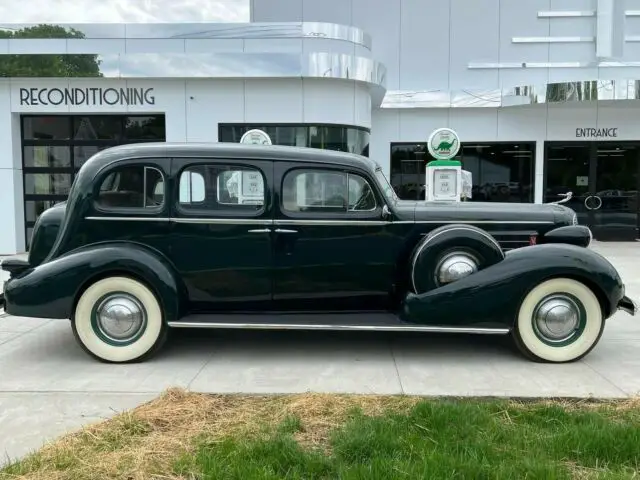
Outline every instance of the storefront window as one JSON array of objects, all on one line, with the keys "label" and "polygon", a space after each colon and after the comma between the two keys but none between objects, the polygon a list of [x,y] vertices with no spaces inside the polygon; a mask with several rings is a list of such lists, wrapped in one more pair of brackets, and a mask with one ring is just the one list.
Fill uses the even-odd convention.
[{"label": "storefront window", "polygon": [[[535,142],[527,143],[473,143],[463,144],[460,152],[456,159],[462,161],[462,168],[471,172],[473,180],[472,201],[530,203],[534,201],[533,178],[535,155]],[[391,183],[399,198],[411,200],[423,200],[425,196],[425,165],[432,159],[427,150],[426,143],[398,143],[391,145]]]},{"label": "storefront window", "polygon": [[30,233],[37,219],[44,209],[66,199],[76,173],[85,161],[101,150],[117,145],[153,141],[165,141],[165,115],[146,115],[134,116],[112,115],[55,115],[41,116],[27,115],[22,117],[22,145],[24,184],[25,220],[27,248],[30,241]]},{"label": "storefront window", "polygon": [[259,129],[264,131],[268,134],[275,145],[306,147],[347,152],[368,156],[368,149],[370,134],[368,129],[359,127],[335,125],[279,125],[261,124],[220,124],[219,129],[219,142],[238,143],[245,132],[252,129]]}]

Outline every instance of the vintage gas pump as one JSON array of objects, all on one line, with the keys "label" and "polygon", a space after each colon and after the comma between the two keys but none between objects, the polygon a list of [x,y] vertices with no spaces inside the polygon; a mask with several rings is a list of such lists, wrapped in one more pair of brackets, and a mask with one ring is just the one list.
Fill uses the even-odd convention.
[{"label": "vintage gas pump", "polygon": [[459,202],[471,198],[471,191],[472,181],[470,172],[462,170],[461,162],[453,159],[458,153],[460,149],[460,141],[456,132],[448,128],[441,128],[436,130],[430,135],[428,143],[428,151],[435,160],[428,162],[426,166],[425,201],[436,201]]}]

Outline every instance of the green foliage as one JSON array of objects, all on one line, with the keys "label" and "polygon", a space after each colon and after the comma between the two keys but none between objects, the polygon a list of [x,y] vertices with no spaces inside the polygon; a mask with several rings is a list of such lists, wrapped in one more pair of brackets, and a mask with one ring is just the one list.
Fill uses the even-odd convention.
[{"label": "green foliage", "polygon": [[[89,54],[9,54],[0,56],[0,77],[101,77],[99,55]],[[74,29],[66,29],[60,26],[43,24],[14,31],[8,30],[0,30],[0,38],[19,39],[79,39],[84,38],[84,33]]]},{"label": "green foliage", "polygon": [[176,473],[202,479],[379,479],[517,479],[521,478],[560,479],[584,478],[615,479],[630,478],[638,474],[640,445],[640,423],[637,411],[607,411],[603,408],[569,409],[546,405],[530,405],[518,406],[504,402],[426,401],[417,405],[409,414],[391,413],[377,417],[358,414],[332,433],[329,444],[321,448],[304,447],[296,441],[294,431],[299,429],[290,418],[274,429],[270,435],[253,438],[228,437],[220,441],[202,441],[195,455],[180,457],[175,466]]}]

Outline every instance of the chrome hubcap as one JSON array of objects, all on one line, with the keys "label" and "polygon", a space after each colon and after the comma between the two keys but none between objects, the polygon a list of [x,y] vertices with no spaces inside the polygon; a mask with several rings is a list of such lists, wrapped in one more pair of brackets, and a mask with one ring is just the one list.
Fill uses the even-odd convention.
[{"label": "chrome hubcap", "polygon": [[564,295],[558,294],[549,297],[542,301],[537,307],[534,313],[534,324],[539,334],[550,342],[562,342],[568,340],[578,329],[580,325],[580,308],[574,300]]},{"label": "chrome hubcap", "polygon": [[125,342],[137,336],[144,327],[146,323],[146,315],[143,305],[134,297],[126,294],[120,293],[106,297],[99,305],[96,310],[96,315],[97,325],[104,336],[117,343]]},{"label": "chrome hubcap", "polygon": [[441,260],[436,269],[437,279],[439,285],[447,284],[461,279],[476,272],[478,269],[478,264],[477,260],[468,254],[460,252],[456,252],[445,257]]}]

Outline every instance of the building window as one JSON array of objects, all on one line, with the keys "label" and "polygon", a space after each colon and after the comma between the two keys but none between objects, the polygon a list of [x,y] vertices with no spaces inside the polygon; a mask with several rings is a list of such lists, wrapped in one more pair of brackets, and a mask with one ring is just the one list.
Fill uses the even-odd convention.
[{"label": "building window", "polygon": [[39,215],[47,208],[66,199],[76,174],[85,161],[100,151],[116,145],[155,141],[165,141],[165,115],[23,115],[22,120],[22,149],[24,188],[25,226],[26,243],[28,248],[32,229]]},{"label": "building window", "polygon": [[[461,160],[462,168],[471,172],[473,181],[472,201],[497,202],[532,203],[534,199],[533,181],[534,177],[535,149],[535,142],[524,142],[522,143],[464,143],[456,160]],[[414,200],[425,200],[425,172],[426,164],[433,159],[428,152],[426,143],[392,143],[391,148],[391,183],[396,193],[401,199]]]},{"label": "building window", "polygon": [[259,129],[265,131],[270,137],[274,145],[306,147],[347,152],[368,156],[370,133],[368,129],[360,127],[339,125],[266,124],[265,124],[219,124],[219,142],[239,143],[243,134],[252,129]]},{"label": "building window", "polygon": [[264,176],[259,170],[249,167],[242,167],[223,165],[194,165],[187,168],[181,172],[179,183],[179,204],[182,209],[191,213],[196,211],[207,212],[212,210],[243,211],[254,212],[262,210],[265,200]]}]

